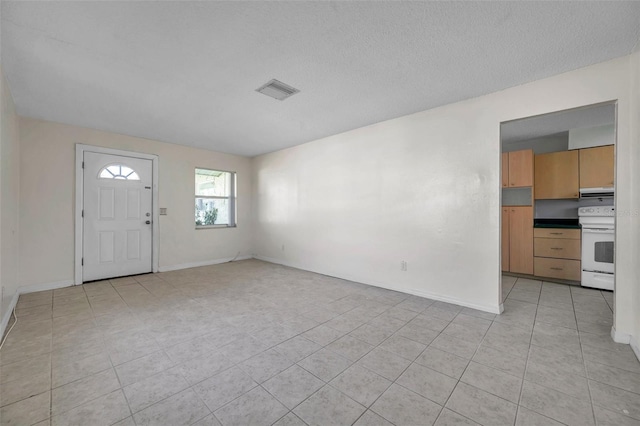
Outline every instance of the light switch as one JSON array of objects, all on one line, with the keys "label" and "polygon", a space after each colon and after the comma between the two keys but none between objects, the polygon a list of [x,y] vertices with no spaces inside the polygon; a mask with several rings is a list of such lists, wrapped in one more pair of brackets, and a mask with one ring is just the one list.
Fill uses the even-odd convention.
[{"label": "light switch", "polygon": [[167,215],[167,208],[160,208],[160,215]]}]

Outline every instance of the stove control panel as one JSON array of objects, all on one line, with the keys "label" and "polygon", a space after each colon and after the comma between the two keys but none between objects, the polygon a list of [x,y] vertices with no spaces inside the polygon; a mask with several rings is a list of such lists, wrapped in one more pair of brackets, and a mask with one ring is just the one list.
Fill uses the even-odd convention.
[{"label": "stove control panel", "polygon": [[602,217],[615,216],[615,208],[612,206],[595,206],[591,207],[582,207],[578,209],[578,216],[582,217],[585,216]]}]

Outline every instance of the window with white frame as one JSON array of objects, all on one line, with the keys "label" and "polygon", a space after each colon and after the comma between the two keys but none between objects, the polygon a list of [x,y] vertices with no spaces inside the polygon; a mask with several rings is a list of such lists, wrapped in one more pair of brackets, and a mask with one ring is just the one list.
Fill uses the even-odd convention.
[{"label": "window with white frame", "polygon": [[231,227],[236,226],[235,217],[235,199],[236,173],[232,172],[198,168],[195,168],[195,224],[196,228],[200,228],[224,226]]}]

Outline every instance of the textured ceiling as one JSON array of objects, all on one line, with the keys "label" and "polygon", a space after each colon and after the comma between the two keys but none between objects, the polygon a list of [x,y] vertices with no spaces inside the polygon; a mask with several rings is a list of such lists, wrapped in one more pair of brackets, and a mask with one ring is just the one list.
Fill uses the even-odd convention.
[{"label": "textured ceiling", "polygon": [[[640,2],[152,2],[2,2],[2,63],[20,115],[250,156],[273,151],[373,123],[498,90],[628,54],[637,43],[640,29]],[[258,94],[254,90],[274,77],[302,91],[283,102]]]},{"label": "textured ceiling", "polygon": [[501,141],[506,144],[519,142],[559,133],[566,132],[572,129],[599,126],[615,123],[616,108],[614,103],[606,104],[555,112],[548,114],[516,120],[501,124]]}]

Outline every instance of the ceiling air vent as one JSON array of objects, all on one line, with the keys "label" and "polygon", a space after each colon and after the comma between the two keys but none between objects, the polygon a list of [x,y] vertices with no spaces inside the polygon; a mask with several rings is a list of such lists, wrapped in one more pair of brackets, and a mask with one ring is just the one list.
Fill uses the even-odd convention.
[{"label": "ceiling air vent", "polygon": [[278,100],[283,100],[299,92],[299,90],[281,82],[277,80],[273,79],[267,83],[256,90],[258,92],[271,97]]}]

